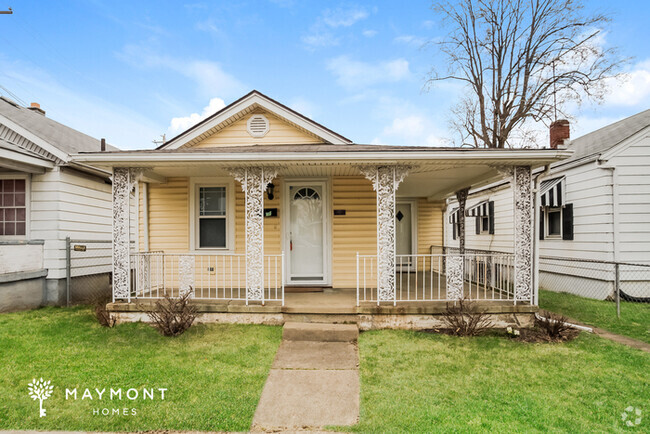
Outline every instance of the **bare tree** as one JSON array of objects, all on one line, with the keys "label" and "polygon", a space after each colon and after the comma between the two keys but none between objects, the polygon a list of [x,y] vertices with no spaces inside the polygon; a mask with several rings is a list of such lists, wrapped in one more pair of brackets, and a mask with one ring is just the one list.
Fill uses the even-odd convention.
[{"label": "bare tree", "polygon": [[585,99],[601,101],[606,91],[605,82],[615,75],[621,62],[614,48],[605,48],[602,43],[603,29],[610,19],[603,14],[586,14],[580,0],[460,0],[435,2],[432,9],[443,18],[443,23],[450,28],[450,33],[434,43],[447,58],[449,69],[445,75],[432,70],[428,84],[443,80],[458,81],[467,84],[467,92],[452,112],[452,126],[476,147],[501,148],[524,144],[530,141],[529,131],[524,128],[532,122],[550,122],[559,115],[566,118],[565,107],[568,101],[580,103]]}]

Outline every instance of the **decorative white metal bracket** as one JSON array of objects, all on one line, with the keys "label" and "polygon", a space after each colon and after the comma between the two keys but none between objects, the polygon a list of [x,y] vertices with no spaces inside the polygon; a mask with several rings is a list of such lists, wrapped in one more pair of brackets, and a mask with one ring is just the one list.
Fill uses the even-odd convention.
[{"label": "decorative white metal bracket", "polygon": [[246,244],[246,304],[250,300],[264,301],[264,226],[263,215],[264,193],[268,185],[277,175],[277,168],[257,166],[255,167],[239,167],[230,169],[231,175],[240,183],[245,196],[245,222]]},{"label": "decorative white metal bracket", "polygon": [[386,166],[364,166],[358,167],[362,174],[373,183],[373,187],[376,192],[377,198],[377,295],[378,303],[382,301],[391,301],[396,305],[396,292],[395,257],[396,253],[395,240],[395,202],[396,192],[400,184],[411,170],[409,166],[390,165]]}]

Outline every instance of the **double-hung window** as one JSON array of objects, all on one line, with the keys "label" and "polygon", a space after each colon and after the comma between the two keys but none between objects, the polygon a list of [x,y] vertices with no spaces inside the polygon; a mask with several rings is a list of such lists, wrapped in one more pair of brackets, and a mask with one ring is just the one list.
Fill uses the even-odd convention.
[{"label": "double-hung window", "polygon": [[215,248],[224,249],[228,247],[228,216],[227,210],[228,198],[227,199],[228,189],[224,186],[198,186],[198,220],[197,224],[198,232],[197,240],[198,242],[197,248]]},{"label": "double-hung window", "polygon": [[0,179],[0,236],[26,236],[26,230],[27,212],[26,203],[26,179]]},{"label": "double-hung window", "polygon": [[546,226],[547,230],[545,236],[548,238],[562,238],[562,208],[547,208],[546,212],[546,216],[547,224]]}]

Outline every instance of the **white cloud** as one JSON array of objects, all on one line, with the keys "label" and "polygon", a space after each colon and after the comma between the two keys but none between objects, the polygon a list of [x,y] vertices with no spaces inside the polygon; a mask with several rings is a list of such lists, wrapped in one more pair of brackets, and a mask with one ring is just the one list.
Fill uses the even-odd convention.
[{"label": "white cloud", "polygon": [[370,38],[371,38],[377,35],[378,32],[375,30],[369,29],[362,31],[363,36]]},{"label": "white cloud", "polygon": [[647,107],[650,96],[650,58],[635,65],[631,70],[622,74],[621,81],[611,80],[608,84],[609,90],[608,94],[605,98],[605,105],[630,106],[635,106],[644,103]]},{"label": "white cloud", "polygon": [[307,117],[311,119],[314,115],[317,109],[315,105],[303,97],[297,97],[290,101],[288,105],[290,108]]},{"label": "white cloud", "polygon": [[339,8],[332,10],[328,9],[323,12],[322,17],[323,22],[328,26],[333,28],[340,27],[347,27],[351,26],[357,22],[368,17],[368,13],[365,8],[353,7],[348,8]]},{"label": "white cloud", "polygon": [[365,87],[380,83],[391,83],[400,81],[406,79],[410,76],[409,62],[402,58],[376,63],[370,63],[354,60],[346,56],[341,56],[331,59],[327,63],[327,69],[335,75],[339,84],[347,88],[355,89],[361,87]]},{"label": "white cloud", "polygon": [[340,37],[334,34],[333,29],[349,27],[362,20],[368,17],[369,13],[365,8],[353,7],[344,8],[328,9],[323,11],[316,21],[310,28],[309,33],[301,37],[302,42],[311,50],[326,47],[339,45]]},{"label": "white cloud", "polygon": [[[64,85],[42,70],[17,62],[8,62],[0,59],[0,69],[5,77],[3,85],[16,91],[22,99],[28,99],[40,103],[47,116],[59,122],[96,138],[106,137],[108,143],[123,149],[152,148],[151,141],[156,138],[162,133],[164,126],[134,111],[127,106],[112,103],[93,95],[81,93],[77,90]],[[17,89],[27,89],[24,95]]]},{"label": "white cloud", "polygon": [[437,129],[430,120],[420,115],[413,114],[394,118],[390,124],[383,129],[381,136],[374,138],[372,143],[380,144],[387,143],[402,145],[421,146],[449,146],[449,142],[441,137],[438,133]]},{"label": "white cloud", "polygon": [[168,139],[175,136],[220,110],[226,106],[225,102],[220,98],[210,98],[209,104],[203,108],[202,114],[197,113],[193,113],[188,116],[172,118],[169,126],[167,130],[167,137]]},{"label": "white cloud", "polygon": [[176,72],[194,81],[197,85],[199,93],[207,98],[217,93],[227,98],[241,96],[246,90],[246,86],[236,78],[224,71],[219,63],[213,61],[190,59],[183,59],[160,55],[145,47],[138,45],[127,45],[117,57],[136,67],[143,68],[165,68]]},{"label": "white cloud", "polygon": [[394,38],[394,42],[409,45],[420,47],[424,46],[427,42],[425,38],[412,35],[402,35]]},{"label": "white cloud", "polygon": [[307,35],[302,36],[301,39],[310,49],[320,48],[324,47],[335,46],[339,44],[340,38],[336,37],[330,32],[324,31],[326,32],[317,32]]}]

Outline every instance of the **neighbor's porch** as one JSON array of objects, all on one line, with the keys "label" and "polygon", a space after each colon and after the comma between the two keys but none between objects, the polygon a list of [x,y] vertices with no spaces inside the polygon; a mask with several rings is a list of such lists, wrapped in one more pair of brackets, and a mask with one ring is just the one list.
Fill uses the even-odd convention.
[{"label": "neighbor's porch", "polygon": [[[288,165],[233,166],[215,163],[143,168],[115,167],[114,171],[114,301],[151,300],[190,292],[195,302],[223,306],[260,304],[272,310],[334,308],[361,310],[372,305],[433,306],[465,297],[485,303],[518,305],[534,303],[532,283],[532,195],[530,166],[493,166],[484,162],[469,165],[414,161],[407,164],[354,164],[306,162]],[[520,224],[516,240],[516,255],[492,254],[440,253],[429,250],[431,245],[441,244],[442,234],[406,251],[400,241],[399,204],[402,199],[438,203],[452,193],[461,199],[461,209],[469,186],[504,174],[509,175],[516,186],[516,218]],[[293,240],[287,241],[287,226],[267,219],[288,213],[288,206],[266,207],[278,197],[270,198],[268,188],[272,181],[280,185],[292,179],[323,182],[322,195],[331,194],[322,204],[322,238],[328,246],[322,252],[323,276],[328,272],[331,280],[324,278],[321,287],[331,288],[319,293],[291,294],[286,291],[292,271],[288,261],[296,261]],[[189,228],[195,221],[193,201],[197,200],[195,188],[209,174],[235,180],[230,198],[224,196],[224,203],[232,201],[241,223],[233,216],[234,231],[225,223],[224,238],[231,236],[232,248],[221,251],[202,251],[196,247],[203,239]],[[177,190],[154,207],[147,198],[147,184],[173,187]],[[367,197],[360,190],[347,190],[338,198],[334,188],[341,179],[352,179],[365,181]],[[175,234],[175,243],[157,245],[152,230],[158,224],[162,233]],[[137,227],[138,252],[128,249],[132,226]],[[356,203],[369,203],[375,206],[357,213],[353,208]],[[352,212],[337,206],[340,197],[346,197]],[[361,246],[355,241],[360,232],[372,241]],[[137,224],[132,225],[130,209],[136,203]],[[349,224],[351,218],[364,216],[364,223]],[[175,186],[181,178],[187,179],[187,185]],[[288,191],[280,188],[275,194],[282,196]],[[137,200],[130,194],[137,185]],[[442,227],[442,209],[439,209],[439,226]]]}]

